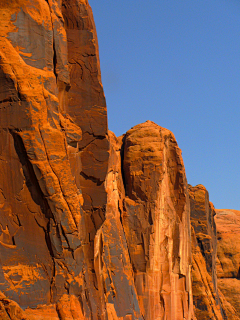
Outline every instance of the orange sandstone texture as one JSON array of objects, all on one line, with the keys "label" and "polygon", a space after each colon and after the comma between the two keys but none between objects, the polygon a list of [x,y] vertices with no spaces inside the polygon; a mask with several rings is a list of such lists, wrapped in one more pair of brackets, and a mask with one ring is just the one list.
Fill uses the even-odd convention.
[{"label": "orange sandstone texture", "polygon": [[103,215],[104,208],[106,205],[106,193],[104,187],[104,181],[107,173],[109,152],[109,145],[107,137],[107,116],[106,103],[102,85],[99,59],[97,38],[95,26],[91,9],[87,1],[71,0],[62,0],[62,11],[65,23],[67,38],[69,75],[71,84],[68,93],[63,93],[62,102],[60,107],[63,115],[71,118],[74,122],[82,131],[82,136],[78,138],[73,142],[70,142],[68,147],[71,155],[71,166],[77,185],[82,191],[84,199],[84,209],[89,212],[93,210],[101,209]]},{"label": "orange sandstone texture", "polygon": [[190,234],[189,216],[190,212],[185,172],[180,150],[173,135],[169,130],[159,127],[155,123],[148,121],[129,130],[123,138],[123,175],[126,191],[126,196],[123,202],[123,210],[122,219],[134,272],[135,284],[139,299],[141,309],[145,319],[191,319],[193,315],[192,310],[191,275],[190,271],[191,257]]},{"label": "orange sandstone texture", "polygon": [[[96,31],[91,9],[87,0],[2,0],[0,4],[0,255],[0,320],[145,320],[196,320],[193,310],[193,301],[197,312],[198,304],[192,294],[190,211],[190,204],[184,167],[180,150],[172,133],[149,121],[135,127],[118,139],[108,131],[106,105],[101,79]],[[213,304],[206,315],[218,308],[213,319],[221,319],[216,283],[215,265],[216,245],[212,211],[205,211],[209,203],[205,200],[205,205],[198,212],[202,228],[195,227],[192,235],[194,247],[194,262],[201,261],[206,276],[210,299]],[[230,301],[227,314],[235,313]],[[237,257],[232,262],[236,273]],[[229,267],[224,267],[223,274],[229,271]],[[220,298],[223,304],[225,297],[220,294]]]},{"label": "orange sandstone texture", "polygon": [[216,212],[217,213],[215,219],[217,227],[218,250],[217,251],[217,268],[218,278],[223,278],[240,279],[240,216],[240,211],[223,209],[223,210],[218,209]]},{"label": "orange sandstone texture", "polygon": [[[192,255],[193,265],[192,269],[193,287],[193,297],[195,314],[198,320],[205,319],[219,319],[240,320],[240,315],[239,311],[236,307],[239,303],[239,283],[231,283],[232,287],[230,291],[228,287],[230,282],[226,283],[226,286],[222,285],[222,279],[217,280],[217,275],[220,276],[219,267],[219,253],[222,247],[220,240],[222,232],[221,226],[218,222],[220,210],[216,210],[211,202],[209,202],[209,196],[205,187],[201,185],[193,187],[189,185],[188,189],[189,193],[191,210],[192,242]],[[225,252],[230,252],[229,248],[225,247]],[[227,261],[226,267],[231,264]],[[235,235],[231,234],[233,239]],[[231,229],[227,228],[231,233]]]},{"label": "orange sandstone texture", "polygon": [[217,240],[216,239],[216,227],[214,219],[214,215],[216,214],[214,207],[210,201],[209,203],[209,196],[207,191],[204,186],[200,185],[193,187],[189,185],[189,192],[191,211],[192,241],[193,266],[192,270],[193,282],[193,296],[195,313],[198,320],[205,319],[225,319],[219,298],[217,285],[216,268]]},{"label": "orange sandstone texture", "polygon": [[236,311],[239,316],[240,314],[240,211],[223,209],[221,210],[216,210],[216,214],[215,219],[217,227],[217,237],[218,241],[217,258],[217,264],[218,286],[228,302],[229,302]]},{"label": "orange sandstone texture", "polygon": [[[5,295],[19,304],[21,308],[35,308],[42,304],[46,305],[55,304],[58,316],[62,319],[69,318],[66,308],[60,308],[65,302],[74,318],[71,308],[80,310],[75,314],[84,313],[85,319],[98,319],[101,315],[101,307],[95,282],[96,278],[93,266],[94,254],[94,238],[97,230],[104,219],[106,196],[98,203],[90,203],[88,211],[83,211],[83,197],[79,182],[82,173],[86,174],[83,160],[81,160],[82,148],[79,144],[84,133],[77,120],[63,110],[63,99],[67,104],[67,96],[66,92],[69,88],[72,71],[69,75],[67,36],[62,11],[61,1],[30,0],[1,2],[0,21],[1,38],[0,43],[0,151],[1,159],[0,182],[0,197],[1,207],[0,224],[1,228],[0,241],[1,261],[0,286]],[[104,157],[98,159],[91,149],[84,158],[89,165],[87,174],[99,185],[103,185],[108,161],[108,152],[103,150]],[[94,101],[88,101],[89,126],[95,127],[94,115],[101,113]],[[105,123],[100,134],[100,142],[106,146],[106,113]],[[86,2],[79,2],[82,10],[90,9]],[[94,73],[96,80],[101,88],[100,78]],[[95,172],[101,172],[101,182]],[[77,297],[78,302],[74,302],[72,296]],[[89,33],[94,33],[90,27]]]}]

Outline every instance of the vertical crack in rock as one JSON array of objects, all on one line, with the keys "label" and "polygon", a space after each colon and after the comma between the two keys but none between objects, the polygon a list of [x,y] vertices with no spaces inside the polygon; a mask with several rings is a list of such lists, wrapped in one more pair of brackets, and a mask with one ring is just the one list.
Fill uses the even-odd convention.
[{"label": "vertical crack in rock", "polygon": [[[224,298],[230,292],[238,292],[239,264],[236,246],[230,250],[219,223],[219,247],[217,256],[214,208],[209,202],[207,192],[204,187],[187,187],[185,172],[180,150],[172,133],[150,121],[136,126],[119,138],[108,132],[106,103],[102,85],[96,31],[91,9],[87,0],[20,0],[16,1],[2,1],[0,11],[0,220],[0,318],[10,320],[30,320],[34,319],[59,320],[152,320],[156,319],[177,320],[196,320],[193,306],[198,320],[209,318],[239,320],[236,298]],[[191,211],[192,236],[190,232],[190,203]],[[221,220],[225,213],[220,212],[217,221]],[[217,282],[216,273],[218,267],[220,277]]]}]

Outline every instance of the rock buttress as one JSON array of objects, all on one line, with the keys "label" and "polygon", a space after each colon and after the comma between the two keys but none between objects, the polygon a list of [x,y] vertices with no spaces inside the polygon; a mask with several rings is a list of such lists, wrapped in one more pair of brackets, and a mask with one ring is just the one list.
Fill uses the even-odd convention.
[{"label": "rock buttress", "polygon": [[101,76],[98,49],[98,44],[96,30],[91,8],[86,0],[74,0],[68,1],[62,0],[62,10],[67,37],[68,59],[69,65],[70,87],[68,92],[62,92],[60,98],[60,106],[63,117],[71,119],[77,127],[81,130],[82,134],[79,138],[74,136],[75,132],[73,127],[71,131],[74,140],[70,137],[68,143],[68,151],[72,172],[78,189],[81,190],[84,199],[83,206],[83,217],[81,226],[82,242],[82,249],[84,253],[84,269],[88,273],[86,285],[91,292],[90,294],[95,302],[90,308],[91,312],[97,317],[102,311],[101,303],[96,285],[96,276],[94,268],[94,241],[96,233],[105,220],[107,199],[107,195],[104,184],[108,168],[109,149],[106,102],[101,81]]},{"label": "rock buttress", "polygon": [[[84,209],[89,212],[93,210],[102,209],[106,206],[106,193],[104,187],[104,181],[107,173],[109,152],[109,145],[107,137],[108,130],[107,123],[107,114],[106,103],[101,80],[100,65],[99,61],[97,35],[91,9],[87,1],[83,0],[63,0],[62,5],[67,37],[69,67],[71,87],[64,100],[63,112],[70,116],[74,123],[82,129],[82,139],[78,140],[77,150],[72,150],[72,169],[78,186],[82,189],[84,200]],[[74,143],[70,143],[70,147],[74,147]],[[81,167],[77,164],[81,161]]]},{"label": "rock buttress", "polygon": [[106,318],[115,320],[119,319],[126,320],[142,320],[144,319],[140,309],[137,293],[134,281],[134,274],[129,254],[129,251],[122,223],[122,202],[125,196],[124,188],[121,171],[121,142],[116,138],[112,132],[109,132],[110,144],[110,154],[108,172],[105,184],[107,193],[106,219],[97,233],[95,238],[94,259],[95,273],[96,271],[99,293],[101,296],[103,314]]},{"label": "rock buttress", "polygon": [[140,306],[144,319],[169,319],[173,320],[192,319],[191,266],[190,224],[189,220],[190,211],[185,172],[180,150],[172,133],[168,130],[160,127],[150,120],[129,130],[123,138],[122,157],[122,167],[126,196],[122,202],[122,221],[134,272],[134,280]]},{"label": "rock buttress", "polygon": [[215,211],[213,206],[209,201],[209,196],[207,191],[204,186],[200,185],[193,187],[189,185],[189,193],[191,209],[192,242],[193,264],[193,268],[192,272],[193,276],[193,297],[195,313],[198,320],[209,318],[210,319],[224,319],[217,287],[216,262],[217,246],[216,231],[216,227],[214,219]]},{"label": "rock buttress", "polygon": [[[240,319],[240,307],[239,303],[240,289],[240,240],[239,236],[240,232],[240,211],[223,209],[217,209],[215,218],[217,229],[217,239],[218,243],[217,254],[217,266],[218,286],[224,296],[234,309]],[[235,314],[233,310],[231,314]]]},{"label": "rock buttress", "polygon": [[[238,312],[234,308],[234,303],[231,305],[227,300],[234,300],[234,292],[226,294],[219,290],[219,284],[216,277],[221,274],[219,269],[221,265],[217,257],[217,253],[221,252],[221,243],[220,241],[221,227],[215,224],[216,212],[218,212],[210,201],[208,192],[204,186],[200,185],[193,187],[189,185],[188,187],[190,200],[191,210],[192,242],[192,246],[193,266],[192,270],[193,284],[193,298],[195,313],[198,320],[211,319],[222,320],[220,319],[239,320]],[[225,267],[229,267],[229,260]]]}]

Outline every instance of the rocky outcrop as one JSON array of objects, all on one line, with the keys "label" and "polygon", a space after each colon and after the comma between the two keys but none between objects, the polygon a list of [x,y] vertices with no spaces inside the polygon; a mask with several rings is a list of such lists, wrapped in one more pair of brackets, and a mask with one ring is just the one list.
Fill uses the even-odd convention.
[{"label": "rocky outcrop", "polygon": [[222,292],[226,299],[232,306],[235,310],[238,315],[240,315],[240,307],[239,303],[240,289],[240,240],[239,236],[240,232],[240,211],[234,210],[216,210],[216,215],[215,219],[217,227],[217,237],[218,241],[217,258],[217,264],[218,286]]},{"label": "rocky outcrop", "polygon": [[135,283],[139,299],[141,309],[145,319],[186,319],[191,318],[192,311],[191,290],[191,278],[190,269],[191,259],[189,215],[190,214],[185,173],[180,150],[173,135],[169,130],[162,128],[151,122],[147,122],[137,126],[128,131],[123,139],[123,161],[122,165],[126,196],[123,202],[123,210],[122,219],[134,272]]},{"label": "rocky outcrop", "polygon": [[240,233],[240,211],[234,210],[219,210],[219,209],[215,211],[217,212],[215,219],[217,227],[218,250],[217,251],[217,270],[218,278],[240,279],[240,239],[238,236]]},{"label": "rocky outcrop", "polygon": [[[216,232],[213,217],[215,213],[213,206],[209,204],[207,192],[203,187],[188,188],[181,152],[172,133],[150,121],[136,126],[118,139],[108,131],[106,105],[101,79],[96,32],[92,12],[87,0],[19,0],[15,1],[1,1],[0,8],[0,225],[0,318],[6,320],[152,320],[156,319],[173,320],[195,320],[194,307],[198,319],[226,319],[239,319],[230,316],[236,314],[231,302],[226,302],[223,293],[218,294],[216,276]],[[229,260],[226,242],[219,246],[223,278],[233,274],[238,280],[237,255]],[[232,261],[233,268],[224,265],[225,261]],[[226,284],[222,293],[229,290]],[[192,236],[190,225],[191,210]]]},{"label": "rocky outcrop", "polygon": [[[189,185],[189,191],[191,210],[192,240],[192,248],[193,266],[192,270],[193,284],[193,297],[195,314],[198,320],[205,319],[223,319],[236,320],[240,319],[240,314],[236,305],[238,305],[238,284],[232,285],[232,290],[229,290],[230,281],[224,286],[224,280],[217,279],[221,274],[219,256],[223,257],[219,252],[223,252],[221,240],[222,229],[219,220],[223,211],[215,209],[213,205],[209,200],[209,196],[205,187],[201,185],[193,187]],[[226,228],[226,223],[227,217],[224,216],[226,220],[222,224],[223,229]],[[229,248],[225,247],[225,253],[230,252]],[[226,267],[229,268],[229,261],[226,261]],[[236,239],[236,233],[231,240]],[[228,241],[226,233],[225,239]],[[237,254],[237,250],[234,252]]]},{"label": "rocky outcrop", "polygon": [[193,187],[189,185],[189,191],[191,211],[192,241],[193,266],[192,270],[193,282],[193,296],[195,313],[198,320],[205,319],[217,319],[222,320],[224,316],[219,297],[217,285],[216,264],[217,247],[216,228],[214,217],[216,213],[214,207],[210,201],[209,203],[209,196],[205,186],[199,185]]}]

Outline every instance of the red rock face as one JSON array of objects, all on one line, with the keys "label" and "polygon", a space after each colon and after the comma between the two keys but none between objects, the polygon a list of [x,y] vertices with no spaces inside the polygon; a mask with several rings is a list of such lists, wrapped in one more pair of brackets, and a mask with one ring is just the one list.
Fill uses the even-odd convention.
[{"label": "red rock face", "polygon": [[[56,232],[68,233],[77,231],[77,222],[79,214],[80,198],[73,184],[69,191],[64,188],[64,179],[73,180],[65,150],[65,141],[59,124],[58,111],[56,76],[53,71],[53,45],[54,34],[51,17],[54,14],[46,2],[36,1],[32,2],[24,1],[1,4],[1,32],[5,37],[1,38],[1,98],[1,172],[0,184],[1,192],[1,221],[2,235],[1,256],[3,256],[1,274],[2,289],[8,297],[19,303],[23,308],[36,306],[40,303],[50,303],[53,293],[56,289],[54,277],[55,264],[52,254],[58,255],[57,239]],[[60,56],[59,60],[63,62],[59,76],[64,81],[68,82],[67,57],[66,52],[58,50]],[[60,31],[64,27],[56,20],[56,35],[59,39],[59,43],[63,41]],[[40,34],[38,42],[39,50],[34,46],[30,40],[37,32]],[[67,199],[70,192],[76,193],[76,204],[72,204]],[[55,240],[56,246],[51,245],[51,237]],[[61,166],[67,166],[62,173]]]},{"label": "red rock face", "polygon": [[199,185],[193,187],[189,185],[188,191],[189,190],[191,213],[192,237],[193,268],[192,272],[193,278],[193,296],[195,312],[197,319],[224,319],[224,313],[221,306],[217,285],[216,270],[217,238],[216,240],[216,227],[214,217],[216,213],[213,205],[209,201],[209,196],[205,186]]},{"label": "red rock face", "polygon": [[105,98],[101,81],[101,78],[96,31],[91,9],[87,1],[71,0],[63,0],[62,5],[62,10],[65,23],[67,38],[69,69],[71,86],[69,92],[65,95],[62,108],[64,114],[68,115],[82,131],[82,136],[76,141],[75,148],[73,143],[69,143],[69,149],[71,153],[72,163],[72,168],[78,187],[82,190],[84,199],[84,208],[90,211],[94,208],[103,208],[106,204],[106,193],[104,187],[104,182],[107,172],[109,152],[109,146],[107,137],[107,114]]},{"label": "red rock face", "polygon": [[145,319],[178,319],[191,318],[192,307],[190,266],[191,262],[189,218],[189,205],[184,167],[180,150],[172,133],[166,129],[162,128],[151,122],[147,122],[137,126],[128,131],[124,138],[123,159],[124,180],[126,188],[126,198],[124,199],[123,224],[134,272],[135,284],[139,298],[141,309]]},{"label": "red rock face", "polygon": [[[7,320],[144,320],[164,319],[173,320],[194,319],[191,264],[190,204],[181,152],[172,133],[149,121],[135,127],[119,138],[108,132],[106,106],[101,80],[96,32],[92,12],[87,0],[13,0],[0,2],[0,238],[0,319]],[[195,194],[195,200],[191,204],[194,221],[193,241],[195,284],[211,290],[211,311],[218,305],[215,266],[216,242],[212,209],[209,205],[206,192],[191,190],[190,195]],[[229,316],[237,313],[220,293],[221,303],[227,305],[225,314],[230,319],[239,319]],[[199,273],[202,278],[206,276],[208,288],[197,278],[195,266],[200,260],[203,268]],[[214,314],[213,319],[222,319],[219,308]],[[229,267],[222,269],[224,277]],[[234,273],[237,265],[234,257]]]},{"label": "red rock face", "polygon": [[218,285],[226,299],[232,306],[237,314],[240,315],[240,307],[239,303],[240,289],[240,240],[239,236],[240,228],[240,211],[223,209],[224,210],[216,210],[217,214],[215,218],[217,229],[218,246],[217,253],[217,265]]},{"label": "red rock face", "polygon": [[[105,117],[104,123],[98,131],[90,132],[104,146],[99,155],[91,151],[98,148],[99,142],[84,142],[90,146],[81,160],[83,145],[79,145],[86,128],[79,126],[78,118],[67,113],[67,104],[66,91],[70,85],[70,80],[75,74],[71,67],[69,75],[67,38],[60,1],[33,0],[1,3],[1,69],[1,107],[0,111],[1,139],[1,174],[0,178],[1,198],[1,254],[4,258],[1,262],[1,290],[23,308],[35,308],[40,304],[56,304],[58,314],[64,314],[65,310],[61,311],[62,301],[69,306],[73,304],[71,297],[77,295],[79,308],[87,320],[93,313],[95,318],[100,314],[99,299],[94,286],[95,276],[93,265],[93,244],[96,231],[104,219],[104,205],[106,205],[106,193],[103,186],[108,160],[108,143],[106,138],[106,107],[103,103],[104,96],[95,109],[95,100],[85,102],[89,118],[89,126],[94,127],[94,116],[99,113],[99,118]],[[99,193],[100,202],[91,202],[87,211],[82,210],[83,200],[79,182],[84,173],[89,175],[96,185],[102,188]],[[88,4],[79,2],[82,10],[90,10]],[[94,73],[95,80],[101,88],[100,76]],[[88,173],[84,168],[84,161],[89,164]],[[82,102],[76,101],[81,109]],[[92,26],[88,26],[93,35]],[[102,177],[97,176],[99,170]],[[82,54],[88,51],[82,49]],[[83,189],[87,186],[82,184]]]},{"label": "red rock face", "polygon": [[[192,245],[193,267],[192,271],[193,281],[193,297],[195,313],[198,320],[205,319],[229,319],[236,320],[240,319],[239,315],[239,311],[236,307],[238,304],[237,292],[238,294],[238,284],[231,282],[230,288],[228,283],[221,279],[217,279],[221,274],[220,270],[219,255],[224,260],[221,251],[230,252],[229,248],[221,244],[223,229],[230,231],[233,240],[233,235],[230,228],[226,228],[226,216],[221,210],[216,210],[211,202],[209,202],[209,196],[205,187],[201,185],[194,186],[196,187],[189,186],[189,191],[191,210],[192,240]],[[225,266],[229,268],[230,264],[227,260]],[[224,224],[223,222],[222,217],[225,218]],[[225,232],[225,240],[227,238]]]}]

